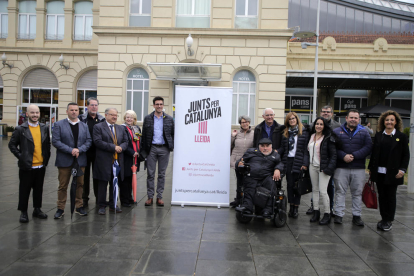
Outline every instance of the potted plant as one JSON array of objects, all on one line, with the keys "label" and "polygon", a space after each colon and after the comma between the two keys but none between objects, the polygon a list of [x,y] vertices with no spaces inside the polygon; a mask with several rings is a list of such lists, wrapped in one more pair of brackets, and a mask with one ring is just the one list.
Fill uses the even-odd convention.
[{"label": "potted plant", "polygon": [[12,126],[7,126],[6,128],[7,136],[10,137],[11,137],[13,132],[15,128]]}]

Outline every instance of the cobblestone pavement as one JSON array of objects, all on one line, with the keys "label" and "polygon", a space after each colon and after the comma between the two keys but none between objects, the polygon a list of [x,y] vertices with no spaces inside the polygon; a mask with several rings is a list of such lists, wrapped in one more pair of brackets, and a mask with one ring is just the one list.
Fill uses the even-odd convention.
[{"label": "cobblestone pavement", "polygon": [[[131,208],[124,207],[121,214],[98,215],[94,199],[90,200],[87,217],[81,217],[75,214],[71,221],[68,204],[65,216],[59,220],[52,219],[57,207],[57,170],[54,166],[55,152],[54,147],[50,164],[47,168],[43,196],[43,209],[49,216],[47,220],[41,220],[31,217],[32,208],[30,202],[29,213],[30,222],[26,224],[19,223],[18,198],[18,170],[15,157],[8,151],[8,138],[2,138],[0,160],[0,275],[178,275],[381,275],[414,275],[414,195],[407,194],[405,186],[398,189],[397,214],[392,231],[386,233],[377,231],[376,224],[380,218],[378,210],[363,209],[362,217],[366,224],[363,228],[351,225],[350,196],[346,202],[347,209],[343,225],[320,226],[309,222],[309,217],[305,213],[310,203],[310,195],[303,196],[299,219],[289,219],[285,227],[276,229],[270,221],[252,221],[247,226],[236,221],[234,208],[188,207],[171,206],[172,160],[167,171],[165,196],[166,207],[143,207],[146,197],[145,170],[138,173],[138,206]],[[232,175],[230,199],[234,197],[235,179]]]}]

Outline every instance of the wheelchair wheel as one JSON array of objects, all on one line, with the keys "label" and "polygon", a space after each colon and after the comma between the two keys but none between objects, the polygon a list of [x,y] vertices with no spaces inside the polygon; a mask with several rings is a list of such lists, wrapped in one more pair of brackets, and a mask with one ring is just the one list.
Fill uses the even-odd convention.
[{"label": "wheelchair wheel", "polygon": [[275,214],[273,221],[276,227],[279,228],[283,227],[286,223],[287,217],[286,209],[287,211],[287,203],[286,196],[281,202],[279,206],[278,210],[275,210],[276,213]]},{"label": "wheelchair wheel", "polygon": [[252,217],[246,217],[241,214],[243,213],[237,212],[236,213],[236,219],[241,223],[245,224],[249,223],[252,219]]}]

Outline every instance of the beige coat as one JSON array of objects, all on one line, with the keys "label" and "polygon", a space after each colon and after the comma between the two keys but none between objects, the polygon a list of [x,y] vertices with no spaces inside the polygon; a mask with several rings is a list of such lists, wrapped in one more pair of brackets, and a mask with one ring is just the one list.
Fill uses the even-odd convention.
[{"label": "beige coat", "polygon": [[231,136],[231,147],[232,149],[230,163],[231,168],[235,169],[235,162],[242,157],[246,150],[253,147],[253,143],[254,131],[251,129],[248,130],[247,133],[242,133],[240,128],[237,132],[237,133],[235,137]]}]

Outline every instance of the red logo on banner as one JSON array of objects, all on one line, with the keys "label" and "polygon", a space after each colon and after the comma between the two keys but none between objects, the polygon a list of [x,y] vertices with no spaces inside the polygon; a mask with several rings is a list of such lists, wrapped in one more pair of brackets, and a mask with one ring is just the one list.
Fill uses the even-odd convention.
[{"label": "red logo on banner", "polygon": [[205,122],[199,122],[198,129],[198,133],[203,134],[207,134],[207,125],[208,121],[203,121]]}]

